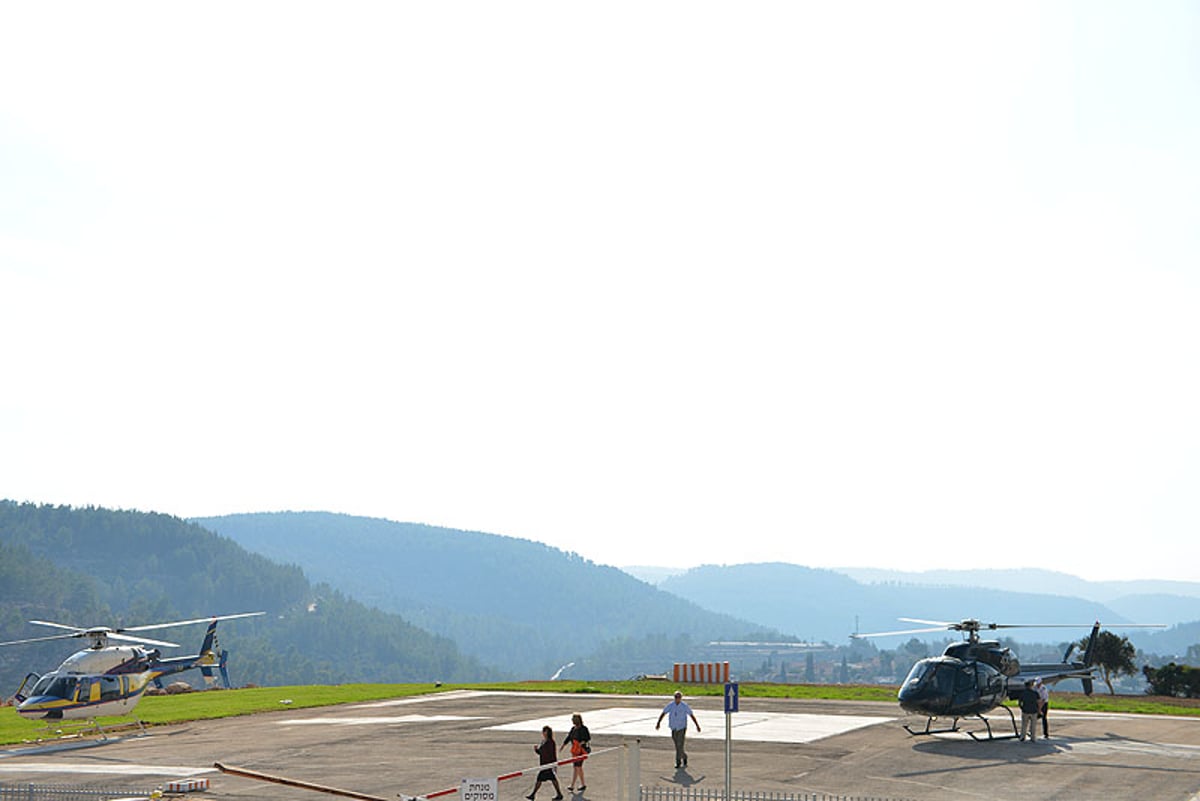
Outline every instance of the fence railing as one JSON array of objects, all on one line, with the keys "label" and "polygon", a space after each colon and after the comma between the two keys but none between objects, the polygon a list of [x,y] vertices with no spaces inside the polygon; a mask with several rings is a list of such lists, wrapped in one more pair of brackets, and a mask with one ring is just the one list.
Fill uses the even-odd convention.
[{"label": "fence railing", "polygon": [[116,799],[146,799],[151,797],[154,791],[142,789],[89,788],[65,786],[28,784],[13,785],[0,785],[0,801],[112,801]]},{"label": "fence railing", "polygon": [[[733,791],[728,801],[911,801],[907,799],[868,796],[849,796],[820,793],[790,793]],[[658,787],[641,787],[639,794],[639,801],[727,801],[723,788],[717,789]]]}]

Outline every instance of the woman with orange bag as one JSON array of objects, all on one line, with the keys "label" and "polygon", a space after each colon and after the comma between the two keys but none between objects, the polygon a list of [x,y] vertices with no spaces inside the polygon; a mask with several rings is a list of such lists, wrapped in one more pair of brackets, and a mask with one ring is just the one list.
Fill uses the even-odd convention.
[{"label": "woman with orange bag", "polygon": [[572,727],[563,742],[563,747],[570,745],[571,754],[573,759],[573,774],[569,791],[581,793],[586,790],[583,763],[591,749],[590,742],[590,733],[588,729],[583,723],[581,714],[575,713],[571,717]]}]

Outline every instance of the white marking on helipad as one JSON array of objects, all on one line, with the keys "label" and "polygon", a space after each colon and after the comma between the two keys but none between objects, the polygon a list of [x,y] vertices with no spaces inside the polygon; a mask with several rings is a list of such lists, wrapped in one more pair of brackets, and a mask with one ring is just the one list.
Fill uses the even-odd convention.
[{"label": "white marking on helipad", "polygon": [[349,708],[374,708],[422,703],[433,701],[454,700],[472,698],[484,695],[481,691],[467,690],[460,690],[435,693],[357,704]]},{"label": "white marking on helipad", "polygon": [[188,777],[215,771],[211,766],[202,768],[181,766],[79,763],[54,761],[43,763],[0,762],[0,773],[58,773],[81,774],[137,775],[163,775],[175,777]]},{"label": "white marking on helipad", "polygon": [[[733,713],[731,722],[733,740],[763,742],[806,743],[865,727],[892,721],[892,717],[756,712],[752,713]],[[662,728],[656,730],[655,725],[661,710],[616,707],[588,711],[583,718],[592,734],[612,734],[643,737],[670,736],[664,719]],[[695,725],[689,722],[688,738],[723,740],[725,736],[725,714],[718,711],[693,710],[702,730],[696,733]],[[537,732],[547,725],[556,731],[566,732],[571,727],[570,712],[554,717],[533,719],[488,727],[492,730]]]},{"label": "white marking on helipad", "polygon": [[[1073,738],[1065,744],[1072,752],[1095,754],[1125,754],[1173,757],[1177,758],[1194,759],[1200,755],[1200,746],[1180,744],[1131,741],[1104,739],[1087,741]],[[1051,746],[1056,745],[1056,741],[1052,739],[1047,741]]]},{"label": "white marking on helipad", "polygon": [[377,725],[393,723],[426,723],[448,721],[481,720],[486,718],[473,716],[435,715],[431,716],[421,715],[405,715],[401,716],[331,716],[277,721],[278,725]]}]

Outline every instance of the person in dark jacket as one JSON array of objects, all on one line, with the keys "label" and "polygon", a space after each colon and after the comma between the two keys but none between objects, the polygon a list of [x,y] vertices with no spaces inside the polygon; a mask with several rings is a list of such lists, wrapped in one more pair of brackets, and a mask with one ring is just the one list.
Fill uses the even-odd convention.
[{"label": "person in dark jacket", "polygon": [[1040,706],[1040,698],[1032,680],[1027,680],[1019,697],[1019,705],[1021,712],[1021,728],[1020,739],[1024,740],[1028,736],[1031,742],[1036,741],[1038,714]]},{"label": "person in dark jacket", "polygon": [[573,792],[582,793],[586,788],[583,766],[583,762],[590,751],[590,732],[583,722],[580,713],[574,713],[571,718],[572,727],[561,745],[565,748],[569,743],[571,756],[576,760],[573,764],[573,771],[571,784],[567,789]]},{"label": "person in dark jacket", "polygon": [[553,801],[561,801],[564,797],[556,776],[557,751],[552,730],[549,726],[543,726],[542,731],[543,739],[539,745],[534,747],[539,756],[539,765],[550,766],[538,772],[534,788],[526,798],[530,801],[534,801],[536,794],[544,781],[550,781],[557,791]]}]

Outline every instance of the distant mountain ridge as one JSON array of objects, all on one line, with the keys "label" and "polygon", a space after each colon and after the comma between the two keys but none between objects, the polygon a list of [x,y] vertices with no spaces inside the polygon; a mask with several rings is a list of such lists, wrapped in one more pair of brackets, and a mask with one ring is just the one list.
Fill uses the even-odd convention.
[{"label": "distant mountain ridge", "polygon": [[[30,637],[28,619],[46,619],[73,624],[140,624],[242,611],[268,611],[268,617],[231,622],[234,681],[265,684],[547,678],[569,664],[563,678],[606,679],[669,670],[672,662],[716,660],[711,640],[820,641],[845,646],[851,633],[911,628],[897,618],[1072,623],[1175,622],[1166,632],[1128,631],[1130,640],[1151,654],[1183,655],[1200,640],[1200,602],[1190,595],[1144,593],[1118,596],[1105,603],[1088,598],[962,584],[975,570],[925,576],[926,584],[892,573],[867,583],[838,571],[772,563],[662,570],[657,587],[626,572],[530,540],[324,512],[252,514],[189,521],[154,513],[0,503],[0,640]],[[16,681],[28,669],[46,670],[62,660],[61,643],[37,643],[27,650],[0,648],[0,682]],[[1082,580],[1049,571],[988,571],[983,582],[1043,575],[1057,590]],[[1060,647],[1079,631],[1001,632],[1011,639]],[[898,641],[872,640],[854,647],[898,648]],[[757,669],[766,658],[741,655],[746,670]]]},{"label": "distant mountain ridge", "polygon": [[[309,575],[382,610],[398,614],[425,629],[453,639],[465,653],[523,676],[549,676],[564,664],[576,662],[575,675],[610,677],[660,671],[674,659],[686,661],[690,642],[743,638],[766,627],[659,590],[621,571],[533,541],[499,535],[323,512],[280,512],[197,518],[194,522],[226,536],[250,550],[276,560],[298,565]],[[661,643],[650,650],[638,640]],[[597,652],[610,654],[601,664]]]},{"label": "distant mountain ridge", "polygon": [[1097,601],[1119,617],[1098,618],[1105,622],[1161,623],[1167,625],[1167,630],[1128,630],[1124,633],[1132,642],[1148,651],[1166,654],[1182,654],[1192,643],[1193,624],[1200,620],[1200,582],[1166,581],[1160,580],[1089,581],[1064,573],[1040,569],[951,571],[933,570],[918,573],[844,567],[841,571],[861,581],[870,581],[876,584],[898,584],[906,586],[981,587],[999,591],[1055,593]]},{"label": "distant mountain ridge", "polygon": [[[843,643],[855,632],[895,631],[920,627],[900,620],[905,617],[933,620],[956,621],[967,618],[1010,623],[1065,622],[1087,625],[1098,618],[1112,623],[1127,622],[1119,613],[1098,603],[1078,598],[975,588],[969,590],[948,586],[888,584],[863,584],[842,573],[782,563],[765,563],[727,566],[702,566],[664,580],[660,587],[709,608],[720,608],[804,639]],[[1045,638],[1057,641],[1074,637],[1068,629]]]},{"label": "distant mountain ridge", "polygon": [[1011,569],[935,570],[912,572],[870,568],[840,567],[835,570],[863,583],[898,583],[903,584],[980,587],[1017,592],[1067,595],[1105,603],[1129,596],[1152,595],[1200,599],[1200,582],[1155,580],[1089,581],[1067,573],[1036,568]]},{"label": "distant mountain ridge", "polygon": [[[888,579],[866,585],[840,571],[816,569],[781,563],[722,566],[702,566],[664,579],[659,586],[708,608],[718,608],[806,640],[845,643],[851,633],[898,631],[922,627],[918,624],[904,623],[900,618],[953,621],[970,618],[999,623],[1078,623],[1081,628],[1098,619],[1149,652],[1181,655],[1193,643],[1200,615],[1200,603],[1190,597],[1140,595],[1120,597],[1108,604],[1071,596],[997,589],[950,582],[951,576],[939,574],[940,583],[898,582],[896,573],[867,570],[867,574]],[[1065,643],[1075,638],[1075,631],[1067,628],[1008,630],[1002,634],[1026,642]],[[1120,623],[1167,623],[1166,631],[1132,628],[1121,630]],[[959,571],[952,578],[968,582],[972,571]],[[895,643],[879,639],[879,647],[894,647]],[[1061,586],[1061,575],[1046,573]],[[938,639],[940,635],[928,634],[923,639]]]},{"label": "distant mountain ridge", "polygon": [[647,566],[620,566],[621,570],[651,585],[659,585],[664,580],[672,576],[686,572],[686,568],[678,568]]},{"label": "distant mountain ridge", "polygon": [[[431,631],[453,639],[465,652],[491,664],[504,664],[521,674],[548,675],[571,661],[592,676],[662,670],[708,640],[743,639],[751,629],[774,633],[773,637],[846,644],[851,633],[913,628],[899,617],[954,621],[969,617],[1000,623],[1067,623],[1086,627],[1097,619],[1110,626],[1132,622],[1180,623],[1200,619],[1186,596],[1125,596],[1107,604],[1057,591],[1086,584],[1082,579],[1048,571],[981,571],[981,584],[966,585],[974,571],[930,571],[923,583],[902,581],[903,573],[871,573],[878,581],[866,583],[841,572],[780,563],[698,567],[682,572],[661,568],[656,588],[623,572],[526,539],[319,512],[240,515],[198,520],[259,553],[300,564],[309,574],[384,610],[395,612]],[[1023,641],[1063,644],[1078,633],[1065,628],[1008,632]],[[1133,628],[1125,633],[1139,646],[1157,642],[1171,654],[1181,638]],[[1036,587],[1035,577],[1052,590],[1038,592],[986,587],[1005,578],[1019,587]],[[587,662],[588,653],[625,654],[612,660]],[[692,639],[667,644],[661,639],[683,631]],[[1171,617],[1145,620],[1148,611],[1171,612]],[[640,639],[660,642],[656,650],[634,642]],[[631,569],[653,579],[654,568]],[[582,618],[573,610],[582,603],[589,611]]]}]

